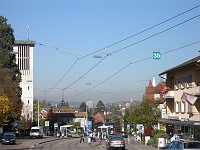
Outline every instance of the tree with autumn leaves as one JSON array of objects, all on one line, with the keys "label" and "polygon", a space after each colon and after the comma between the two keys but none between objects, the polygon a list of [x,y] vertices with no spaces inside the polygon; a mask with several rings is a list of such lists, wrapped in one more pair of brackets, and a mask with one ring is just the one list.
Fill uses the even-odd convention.
[{"label": "tree with autumn leaves", "polygon": [[15,41],[14,34],[13,36],[14,31],[11,27],[11,25],[7,23],[7,19],[5,17],[1,16],[0,17],[0,125],[5,126],[9,128],[11,128],[13,123],[20,120],[23,103],[22,104],[21,95],[22,91],[19,85],[21,80],[21,76],[20,72],[16,63],[15,56],[16,55],[12,54],[14,41]]},{"label": "tree with autumn leaves", "polygon": [[158,124],[159,120],[160,116],[161,118],[161,113],[159,107],[158,109],[159,101],[147,99],[143,99],[138,105],[133,106],[128,110],[126,112],[124,117],[124,121],[136,127],[137,124],[143,124],[145,126],[144,133],[151,136],[151,134],[153,130],[153,126]]}]

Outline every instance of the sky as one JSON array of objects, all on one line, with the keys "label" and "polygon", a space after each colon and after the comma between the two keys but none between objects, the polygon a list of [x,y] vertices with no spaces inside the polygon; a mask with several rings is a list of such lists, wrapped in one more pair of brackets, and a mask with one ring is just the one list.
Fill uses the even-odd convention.
[{"label": "sky", "polygon": [[[72,0],[60,0],[56,1],[42,0],[23,0],[17,1],[7,0],[1,2],[0,14],[8,19],[7,23],[14,29],[14,35],[16,40],[32,40],[36,42],[34,49],[34,99],[44,99],[49,102],[59,102],[63,99],[68,102],[77,101],[81,102],[93,101],[95,103],[101,100],[105,103],[111,103],[129,101],[140,101],[145,93],[145,88],[148,84],[150,79],[155,77],[157,85],[162,79],[158,75],[166,70],[178,65],[199,55],[200,45],[200,15],[200,2],[196,0],[153,0],[149,1],[145,0],[86,0],[82,1]],[[161,53],[160,59],[153,59],[153,52]]]}]

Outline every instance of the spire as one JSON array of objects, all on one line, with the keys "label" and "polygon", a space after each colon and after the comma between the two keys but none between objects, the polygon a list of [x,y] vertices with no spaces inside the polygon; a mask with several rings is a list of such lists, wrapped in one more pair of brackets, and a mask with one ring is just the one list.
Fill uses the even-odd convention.
[{"label": "spire", "polygon": [[149,87],[153,87],[151,79],[150,80],[148,86]]},{"label": "spire", "polygon": [[153,77],[152,81],[153,79],[152,84],[154,88],[156,85],[155,76],[153,76]]}]

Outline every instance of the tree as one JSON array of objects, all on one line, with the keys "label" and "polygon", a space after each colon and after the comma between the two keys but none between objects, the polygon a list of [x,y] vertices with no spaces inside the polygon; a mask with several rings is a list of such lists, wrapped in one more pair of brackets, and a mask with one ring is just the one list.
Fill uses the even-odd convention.
[{"label": "tree", "polygon": [[12,68],[16,66],[15,61],[15,56],[12,54],[9,53],[13,51],[12,45],[13,46],[15,39],[13,34],[14,30],[11,27],[11,25],[7,24],[7,19],[2,16],[0,16],[0,64],[3,64],[3,67]]},{"label": "tree", "polygon": [[4,116],[5,118],[3,119],[9,118],[10,122],[10,124],[6,124],[10,126],[11,126],[11,121],[14,122],[14,120],[20,120],[22,108],[23,104],[21,100],[21,93],[22,93],[21,89],[19,85],[21,80],[21,75],[15,60],[15,55],[10,53],[13,51],[12,45],[13,46],[15,39],[13,33],[14,31],[8,23],[7,25],[7,19],[2,16],[0,16],[0,92],[4,94],[6,94],[5,95],[9,101],[9,103],[13,105],[13,108],[9,111],[9,115],[8,116]]},{"label": "tree", "polygon": [[158,119],[159,119],[161,114],[159,109],[158,108],[158,101],[154,100],[144,99],[141,103],[137,105],[132,107],[130,110],[129,115],[126,119],[127,122],[131,124],[136,126],[136,124],[142,124],[146,126],[146,127],[150,125],[157,125],[158,123]]},{"label": "tree", "polygon": [[100,112],[105,111],[106,111],[106,109],[104,103],[100,100],[99,100],[94,111],[94,115],[98,112],[102,113]]},{"label": "tree", "polygon": [[82,102],[79,108],[80,111],[82,112],[86,112],[86,107],[87,107],[85,102]]},{"label": "tree", "polygon": [[7,125],[9,123],[8,116],[9,113],[12,112],[13,106],[11,105],[13,105],[8,98],[4,93],[0,93],[0,124],[3,125]]},{"label": "tree", "polygon": [[62,100],[59,105],[60,106],[66,106],[68,109],[69,105],[67,101],[66,103],[62,98]]}]

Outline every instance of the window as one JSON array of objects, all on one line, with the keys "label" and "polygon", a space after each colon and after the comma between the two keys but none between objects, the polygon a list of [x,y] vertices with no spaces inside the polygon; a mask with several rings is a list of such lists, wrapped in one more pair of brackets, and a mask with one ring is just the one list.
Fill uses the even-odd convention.
[{"label": "window", "polygon": [[29,105],[29,101],[28,99],[28,103]]},{"label": "window", "polygon": [[191,88],[192,84],[192,75],[188,76],[187,77],[187,82]]},{"label": "window", "polygon": [[28,85],[28,91],[30,89]]}]

